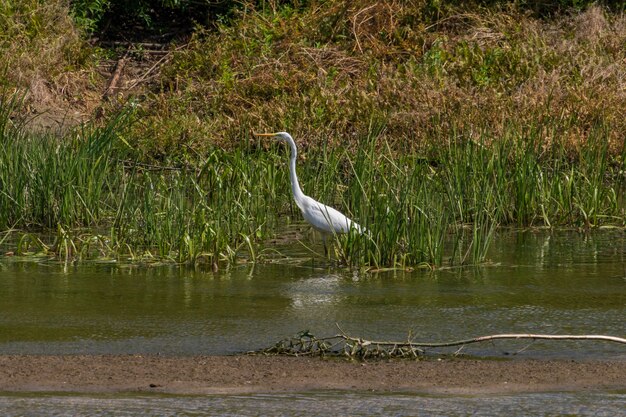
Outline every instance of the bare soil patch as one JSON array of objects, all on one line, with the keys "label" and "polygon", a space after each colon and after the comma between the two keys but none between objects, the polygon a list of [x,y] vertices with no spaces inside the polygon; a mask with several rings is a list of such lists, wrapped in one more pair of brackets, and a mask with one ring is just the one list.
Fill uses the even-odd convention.
[{"label": "bare soil patch", "polygon": [[503,361],[463,359],[431,359],[415,361],[402,360],[362,362],[295,357],[241,356],[211,356],[169,357],[149,355],[89,355],[53,356],[1,355],[0,360],[0,391],[136,392],[155,392],[185,394],[222,393],[255,393],[300,391],[324,389],[423,392],[464,394],[626,389],[626,361],[522,360]]}]

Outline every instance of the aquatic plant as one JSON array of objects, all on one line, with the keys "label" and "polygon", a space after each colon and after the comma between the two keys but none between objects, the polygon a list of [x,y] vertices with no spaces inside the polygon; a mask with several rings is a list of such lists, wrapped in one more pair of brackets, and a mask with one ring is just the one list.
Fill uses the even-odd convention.
[{"label": "aquatic plant", "polygon": [[[5,230],[23,230],[23,253],[36,246],[39,252],[65,260],[103,258],[202,263],[217,267],[243,259],[262,261],[265,255],[259,248],[269,238],[280,232],[279,225],[301,217],[293,205],[283,148],[264,148],[244,139],[236,150],[215,149],[177,166],[143,162],[126,138],[135,113],[131,110],[120,113],[103,126],[86,126],[61,137],[28,133],[9,116],[20,99],[6,94],[0,104],[0,227]],[[399,153],[384,140],[385,123],[373,122],[357,149],[338,147],[307,148],[298,169],[304,191],[341,210],[368,229],[369,233],[336,236],[332,259],[341,265],[379,269],[386,268],[475,264],[486,261],[497,226],[542,227],[574,226],[583,229],[605,225],[625,226],[623,156],[615,157],[608,151],[606,127],[600,120],[589,132],[589,140],[574,154],[555,137],[548,148],[541,139],[543,132],[557,127],[552,123],[538,121],[536,125],[523,127],[513,122],[498,142],[487,133],[456,127],[453,135],[441,137],[439,143],[411,153]],[[46,232],[35,239],[32,232]]]}]

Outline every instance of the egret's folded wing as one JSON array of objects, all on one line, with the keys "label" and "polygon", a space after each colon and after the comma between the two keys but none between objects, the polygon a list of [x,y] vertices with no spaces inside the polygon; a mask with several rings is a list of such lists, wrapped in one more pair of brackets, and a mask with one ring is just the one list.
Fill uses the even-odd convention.
[{"label": "egret's folded wing", "polygon": [[306,210],[303,210],[304,217],[317,229],[329,233],[347,233],[353,225],[352,221],[344,215],[335,209],[313,200],[311,204],[307,204]]}]

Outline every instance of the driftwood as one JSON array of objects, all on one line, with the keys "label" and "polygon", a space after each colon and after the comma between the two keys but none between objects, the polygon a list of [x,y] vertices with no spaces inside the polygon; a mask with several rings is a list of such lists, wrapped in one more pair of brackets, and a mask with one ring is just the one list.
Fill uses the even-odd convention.
[{"label": "driftwood", "polygon": [[107,88],[103,96],[104,98],[108,98],[112,96],[115,92],[117,88],[127,61],[128,51],[124,56],[117,61],[115,69],[110,80]]},{"label": "driftwood", "polygon": [[100,41],[99,44],[103,46],[112,47],[122,47],[129,50],[141,48],[141,52],[158,53],[167,52],[166,50],[170,43],[146,42],[139,42],[117,41]]},{"label": "driftwood", "polygon": [[368,340],[347,335],[340,327],[340,333],[329,337],[317,338],[307,331],[300,333],[292,338],[281,340],[272,347],[251,353],[297,356],[343,356],[359,358],[376,358],[417,357],[423,355],[426,348],[442,348],[459,346],[463,347],[470,344],[506,339],[511,340],[580,340],[610,342],[626,344],[626,339],[614,336],[598,335],[571,335],[523,334],[495,334],[448,342],[414,342],[410,337],[405,341],[382,341]]}]

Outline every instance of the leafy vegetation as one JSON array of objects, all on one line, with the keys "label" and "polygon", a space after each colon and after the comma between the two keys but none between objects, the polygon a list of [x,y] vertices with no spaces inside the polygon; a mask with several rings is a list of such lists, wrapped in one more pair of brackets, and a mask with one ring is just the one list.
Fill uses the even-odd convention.
[{"label": "leafy vegetation", "polygon": [[524,126],[552,124],[556,130],[542,132],[540,140],[548,145],[553,139],[566,144],[574,152],[586,143],[592,126],[602,119],[612,154],[621,152],[626,124],[623,116],[624,84],[622,66],[626,36],[626,20],[623,14],[609,14],[597,5],[577,14],[545,20],[527,14],[520,8],[446,7],[432,16],[421,2],[401,3],[330,1],[303,10],[286,5],[274,8],[255,9],[253,5],[238,13],[238,18],[219,26],[217,31],[198,31],[162,70],[159,88],[150,93],[142,105],[144,120],[137,133],[137,146],[156,155],[175,155],[182,145],[202,152],[208,146],[228,147],[242,140],[242,131],[285,129],[314,147],[327,146],[359,147],[359,138],[366,137],[372,120],[385,120],[384,138],[395,150],[416,150],[461,131],[487,132],[494,140],[504,137],[511,119]]},{"label": "leafy vegetation", "polygon": [[[4,97],[0,143],[0,228],[7,230],[54,230],[54,242],[45,242],[29,232],[21,236],[18,253],[37,251],[64,259],[126,259],[210,264],[233,263],[241,256],[258,262],[272,257],[261,249],[265,240],[277,233],[289,213],[297,210],[292,203],[284,148],[274,152],[244,145],[229,151],[215,149],[196,165],[166,167],[141,163],[134,157],[125,138],[135,114],[128,110],[102,127],[83,128],[63,138],[28,134],[12,123],[7,106],[20,104]],[[337,237],[334,258],[343,265],[375,268],[475,264],[483,261],[497,225],[534,226],[574,225],[584,229],[606,224],[625,225],[624,200],[618,185],[624,167],[610,162],[606,142],[598,139],[572,160],[562,144],[554,144],[549,150],[538,146],[542,125],[523,132],[510,126],[506,141],[487,147],[492,138],[485,136],[478,142],[462,135],[446,138],[446,145],[433,146],[420,154],[397,155],[383,139],[384,126],[373,125],[356,154],[336,147],[308,151],[298,170],[308,193],[342,209],[369,230],[368,234]],[[594,138],[603,139],[603,126],[596,126]]]},{"label": "leafy vegetation", "polygon": [[[605,225],[625,226],[626,119],[624,115],[626,18],[622,9],[577,1],[451,1],[383,2],[364,0],[222,2],[223,14],[206,6],[210,24],[189,28],[150,67],[152,81],[133,91],[127,103],[100,103],[103,83],[96,70],[101,59],[117,51],[87,44],[84,33],[97,33],[110,10],[126,7],[131,21],[149,8],[185,14],[188,1],[128,2],[83,0],[72,2],[6,2],[0,5],[1,55],[7,67],[0,78],[4,91],[0,98],[0,229],[20,232],[18,253],[40,252],[65,259],[116,258],[215,264],[246,258],[259,261],[273,256],[262,247],[286,218],[300,218],[291,202],[284,151],[251,139],[250,131],[290,130],[303,151],[298,168],[307,193],[338,208],[368,228],[370,234],[338,237],[333,256],[340,264],[375,268],[453,265],[483,262],[497,226],[577,227],[583,229]],[[43,103],[63,109],[63,103],[102,110],[90,123],[62,133],[33,129],[27,122],[34,108]],[[147,27],[161,22],[144,15]],[[34,232],[52,233],[50,240]]]},{"label": "leafy vegetation", "polygon": [[187,25],[186,31],[192,30],[194,24],[208,23],[212,16],[227,15],[230,10],[238,6],[240,2],[232,1],[223,1],[217,2],[188,0],[71,0],[71,13],[79,27],[89,33],[107,37],[122,37],[126,39],[133,39],[138,35],[134,33],[139,28],[140,36],[150,35],[163,36],[163,29],[167,30],[171,29],[173,24],[182,24]]}]

